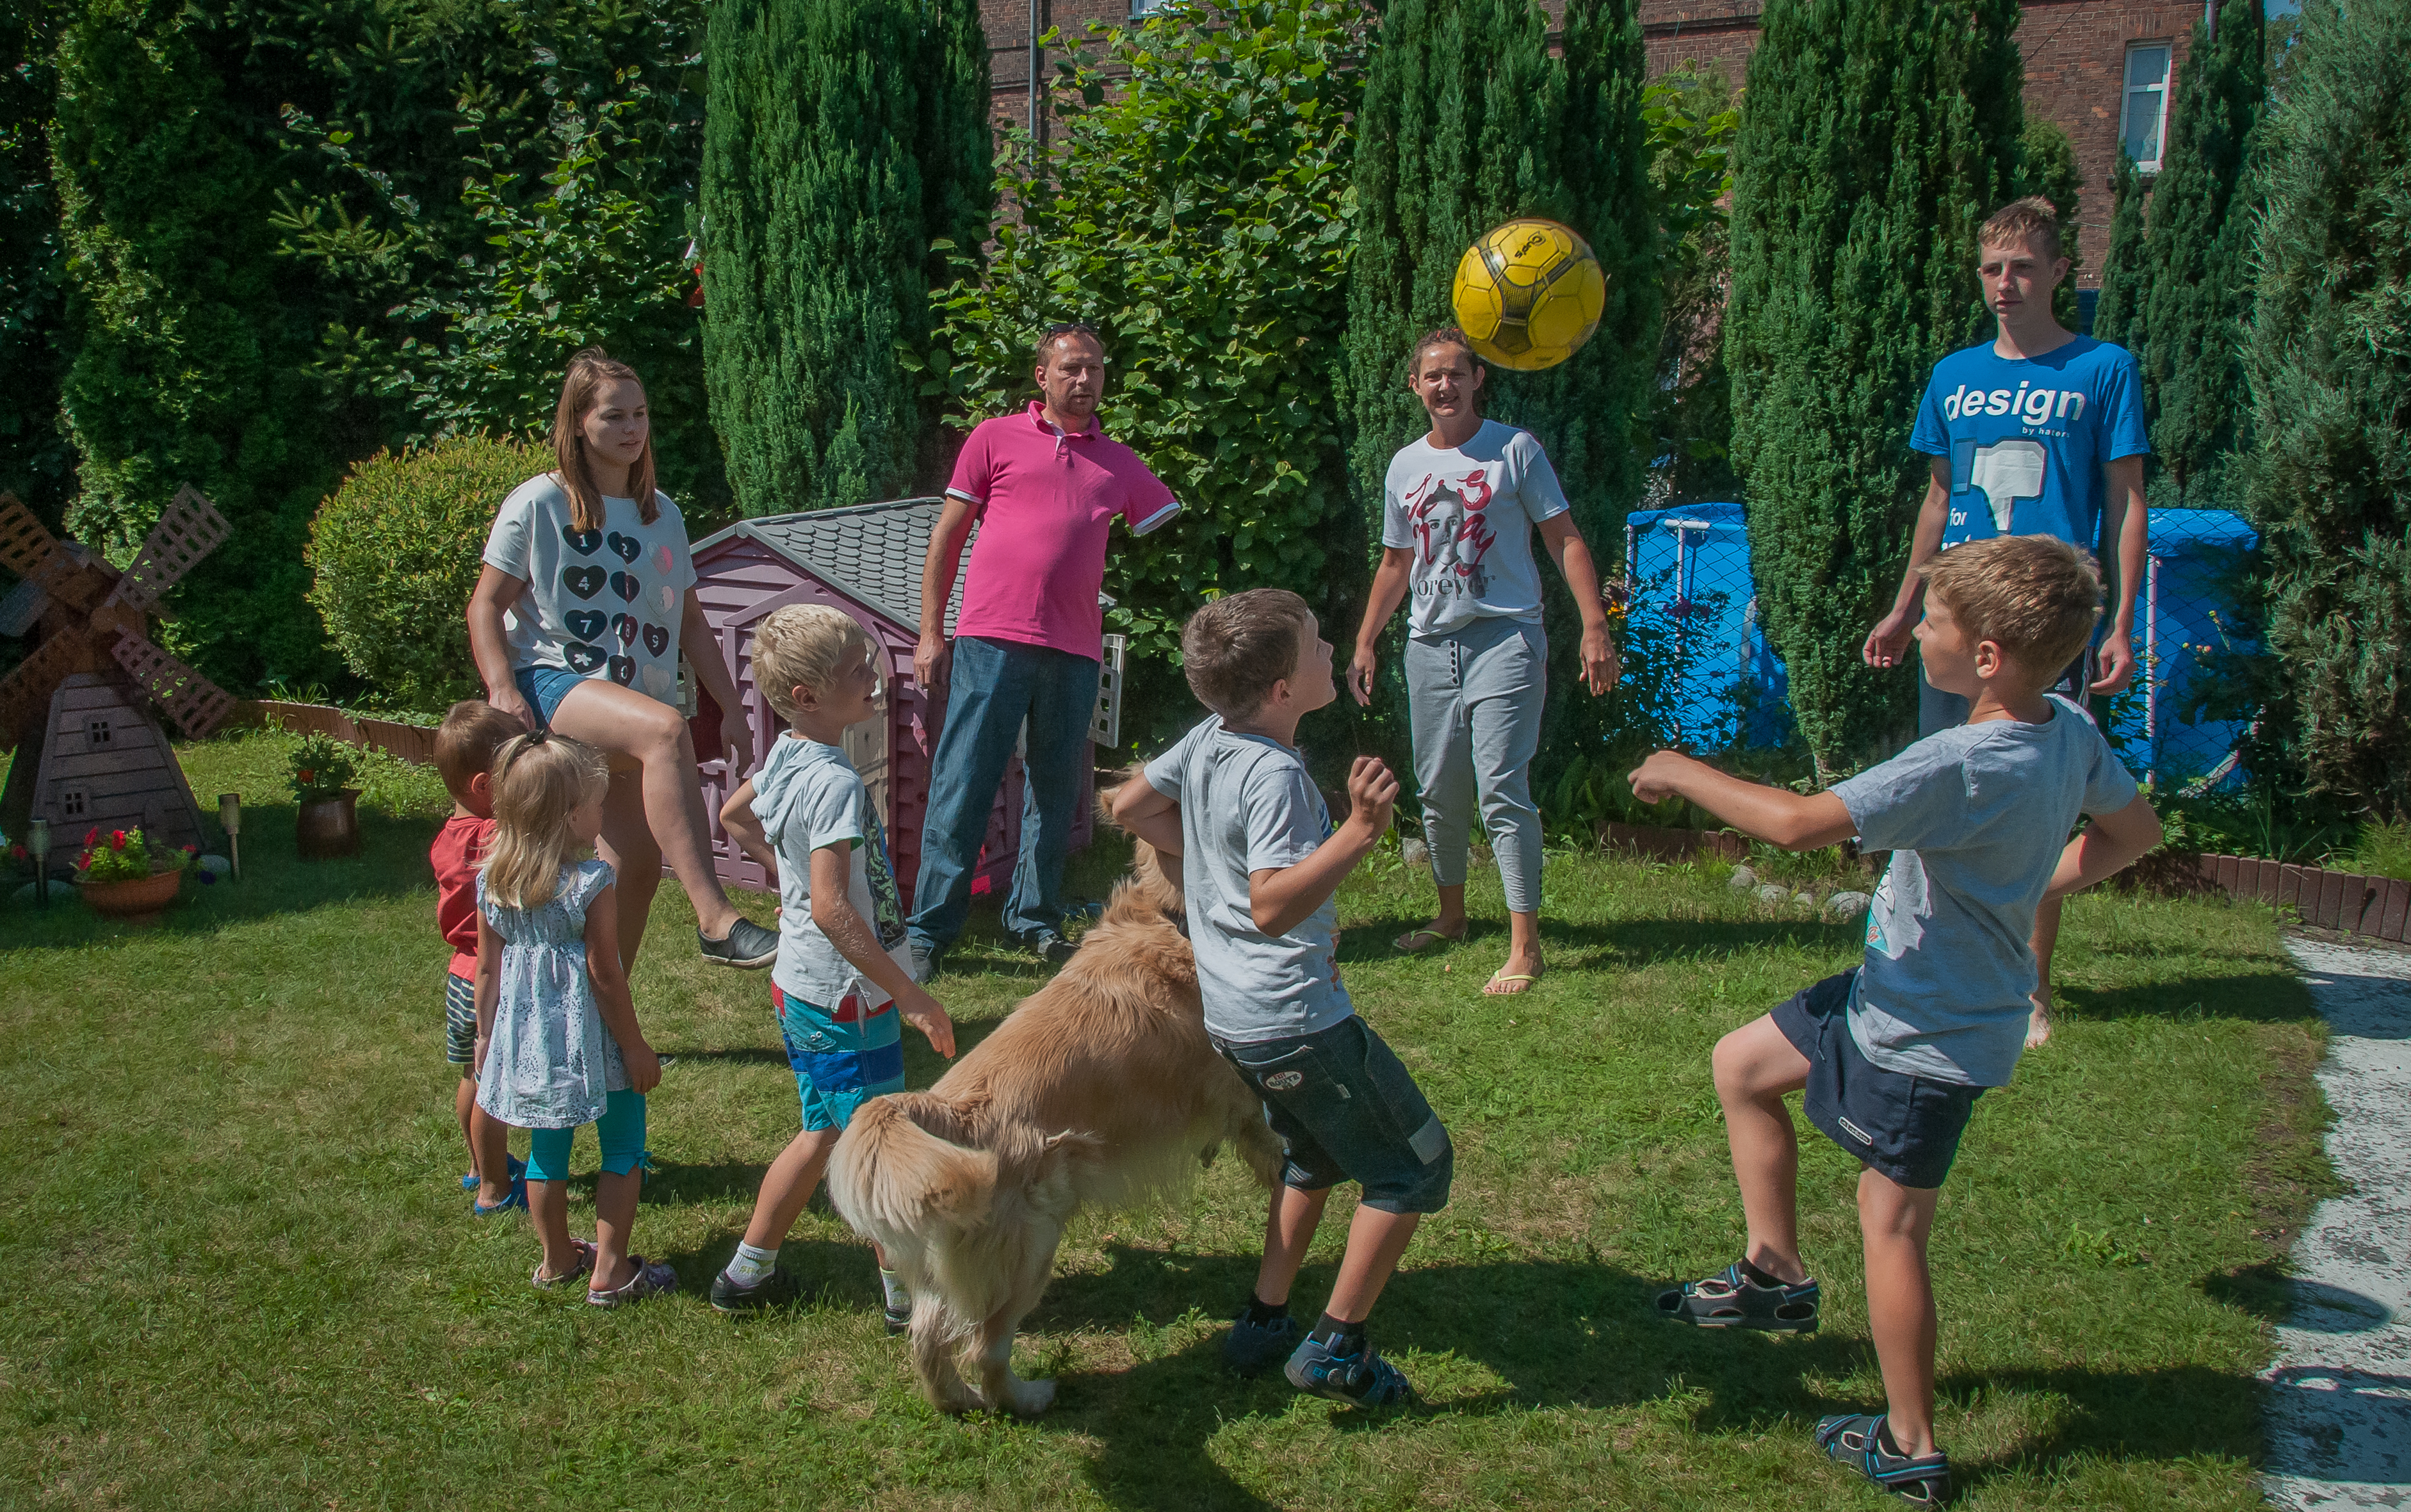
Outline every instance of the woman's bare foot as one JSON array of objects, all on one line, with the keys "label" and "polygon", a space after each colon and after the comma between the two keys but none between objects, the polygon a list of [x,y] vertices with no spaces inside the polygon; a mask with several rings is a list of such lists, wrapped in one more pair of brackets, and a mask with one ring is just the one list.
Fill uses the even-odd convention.
[{"label": "woman's bare foot", "polygon": [[1469,929],[1469,921],[1461,917],[1452,921],[1445,917],[1439,917],[1424,927],[1411,931],[1394,939],[1394,947],[1404,953],[1419,954],[1440,943],[1456,943],[1464,940]]},{"label": "woman's bare foot", "polygon": [[2031,1008],[2024,1048],[2034,1049],[2045,1044],[2051,1036],[2053,1029],[2048,998],[2038,993],[2030,996]]},{"label": "woman's bare foot", "polygon": [[1483,995],[1500,996],[1520,994],[1527,991],[1544,973],[1544,967],[1537,953],[1512,952],[1505,964],[1488,980],[1483,991]]}]

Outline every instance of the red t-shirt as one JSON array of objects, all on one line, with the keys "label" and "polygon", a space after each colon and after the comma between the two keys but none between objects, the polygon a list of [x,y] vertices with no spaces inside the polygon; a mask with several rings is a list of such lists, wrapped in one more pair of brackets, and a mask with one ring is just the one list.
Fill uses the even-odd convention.
[{"label": "red t-shirt", "polygon": [[451,976],[471,979],[475,976],[478,934],[475,879],[496,826],[493,819],[456,814],[444,824],[431,846],[430,858],[438,888],[437,918],[440,932],[455,951],[448,968]]},{"label": "red t-shirt", "polygon": [[966,570],[956,634],[1050,647],[1093,660],[1101,658],[1102,611],[1098,601],[1111,521],[1119,514],[1137,536],[1167,522],[1181,507],[1167,487],[1131,448],[1105,436],[1094,420],[1082,433],[1064,433],[1044,418],[1041,404],[1032,401],[1024,414],[986,420],[969,435],[958,458],[946,492],[973,505],[973,519],[984,521]]}]

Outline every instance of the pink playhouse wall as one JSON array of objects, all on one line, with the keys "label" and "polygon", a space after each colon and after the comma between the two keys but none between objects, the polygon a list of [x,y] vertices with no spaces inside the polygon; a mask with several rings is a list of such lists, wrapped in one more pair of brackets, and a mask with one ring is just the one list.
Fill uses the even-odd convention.
[{"label": "pink playhouse wall", "polygon": [[[830,604],[856,620],[874,640],[884,687],[884,771],[880,772],[876,740],[849,740],[850,750],[875,792],[884,774],[887,795],[884,817],[897,880],[906,907],[913,907],[929,787],[930,762],[942,716],[915,682],[912,664],[918,628],[888,618],[740,528],[706,541],[696,551],[697,596],[740,695],[757,754],[785,730],[752,679],[753,626],[774,609],[791,604]],[[1023,799],[1021,761],[1014,757],[998,796],[973,884],[974,894],[1008,889],[1018,846]],[[718,809],[734,785],[723,758],[700,763],[717,873],[726,885],[754,889],[769,888],[765,871],[737,849],[718,824]],[[1084,783],[1071,843],[1075,850],[1089,843],[1092,827],[1093,750],[1084,763]],[[703,648],[688,647],[690,659]]]}]

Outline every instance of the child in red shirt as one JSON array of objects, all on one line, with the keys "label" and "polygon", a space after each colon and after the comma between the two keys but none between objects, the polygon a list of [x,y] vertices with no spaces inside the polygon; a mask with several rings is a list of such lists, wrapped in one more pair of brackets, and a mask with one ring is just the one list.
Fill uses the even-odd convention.
[{"label": "child in red shirt", "polygon": [[480,700],[463,700],[451,707],[437,732],[433,759],[456,807],[431,844],[430,859],[437,883],[437,927],[452,949],[446,986],[446,1060],[459,1070],[454,1109],[472,1155],[472,1168],[461,1184],[475,1191],[472,1211],[478,1215],[526,1206],[521,1164],[507,1157],[507,1127],[485,1115],[475,1103],[476,1028],[475,980],[478,937],[475,878],[495,827],[490,770],[495,751],[508,739],[524,732],[519,723]]}]

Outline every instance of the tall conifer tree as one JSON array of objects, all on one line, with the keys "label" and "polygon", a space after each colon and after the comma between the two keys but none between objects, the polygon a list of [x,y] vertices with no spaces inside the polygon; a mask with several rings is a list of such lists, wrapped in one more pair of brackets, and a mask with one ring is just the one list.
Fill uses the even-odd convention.
[{"label": "tall conifer tree", "polygon": [[2091,334],[2099,340],[2133,348],[2141,338],[2142,304],[2148,290],[2142,250],[2150,184],[2122,150],[2112,179],[2112,218]]},{"label": "tall conifer tree", "polygon": [[2272,712],[2316,784],[2397,818],[2411,811],[2411,242],[2404,236],[2403,207],[2411,203],[2411,0],[2313,0],[2304,6],[2283,97],[2268,119],[2255,181],[2263,197],[2257,250],[2258,270],[2245,353],[2256,438],[2244,468],[2249,509],[2261,531],[2271,602],[2267,634],[2288,707]]},{"label": "tall conifer tree", "polygon": [[[1528,0],[1392,0],[1370,66],[1357,127],[1358,246],[1351,275],[1346,378],[1353,491],[1377,541],[1383,476],[1394,451],[1428,427],[1421,406],[1406,389],[1408,346],[1422,331],[1453,322],[1451,293],[1455,266],[1481,231],[1517,215],[1545,216],[1570,225],[1588,242],[1607,278],[1607,301],[1597,334],[1570,360],[1542,373],[1489,372],[1486,413],[1536,433],[1560,474],[1578,525],[1612,571],[1623,515],[1637,502],[1645,479],[1661,302],[1641,96],[1645,66],[1632,0],[1567,0],[1559,55],[1549,51],[1547,16]],[[1589,732],[1598,712],[1586,695],[1571,695],[1578,621],[1553,573],[1548,626],[1556,672],[1543,751],[1562,757]]]},{"label": "tall conifer tree", "polygon": [[1732,289],[1725,330],[1734,413],[1734,459],[1746,485],[1753,563],[1765,625],[1788,665],[1793,711],[1821,774],[1871,752],[1907,725],[1915,693],[1909,673],[1863,667],[1859,649],[1896,586],[1929,468],[1907,445],[1932,363],[1990,329],[1975,272],[1979,227],[2016,182],[2023,115],[2013,0],[1771,0],[1746,77],[1732,214]]},{"label": "tall conifer tree", "polygon": [[928,289],[947,274],[945,242],[967,251],[985,242],[992,201],[986,50],[972,0],[724,0],[713,12],[708,38],[709,111],[702,183],[706,360],[713,422],[725,447],[731,488],[748,515],[855,503],[901,492],[931,465],[932,416],[897,360],[897,346],[924,347],[928,333]]},{"label": "tall conifer tree", "polygon": [[2155,504],[2213,507],[2226,503],[2226,461],[2237,443],[2237,425],[2247,418],[2240,355],[2241,323],[2249,310],[2248,150],[2267,97],[2262,16],[2258,0],[2229,0],[2194,28],[2189,53],[2177,77],[2163,165],[2152,191],[2133,270],[2138,290],[2123,330],[2142,372],[2146,415],[2159,486],[2154,489]]}]

